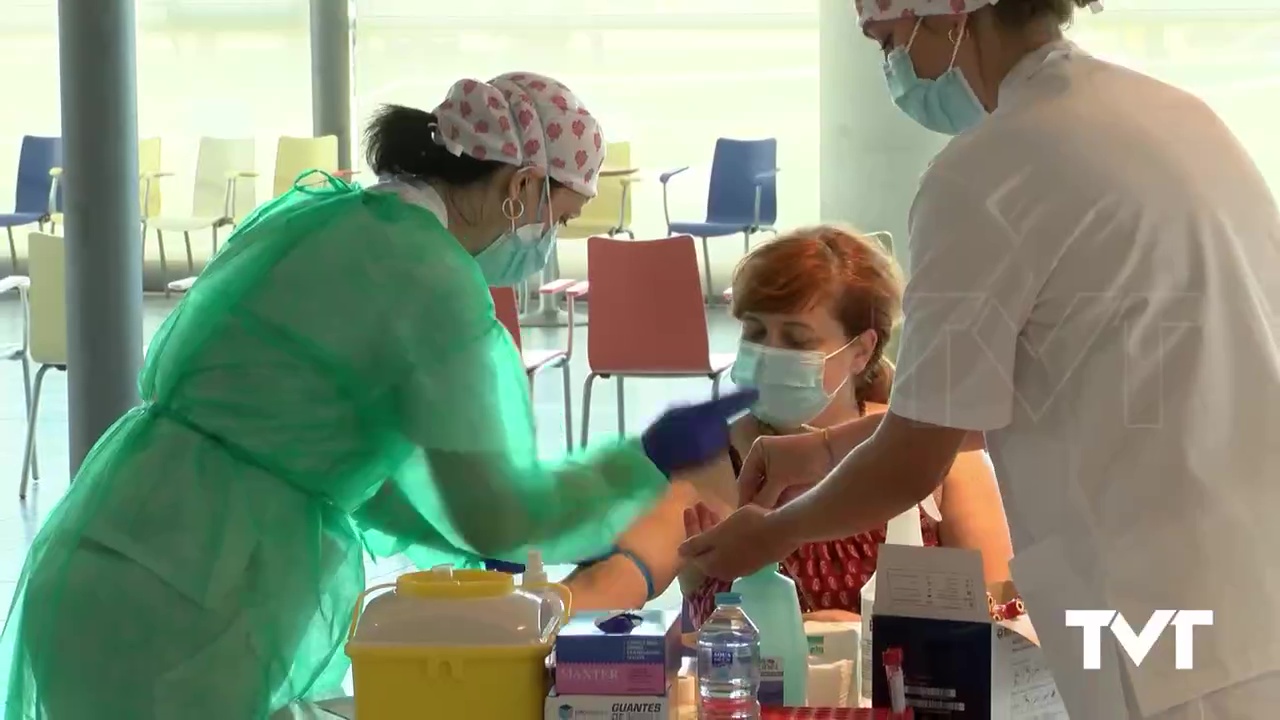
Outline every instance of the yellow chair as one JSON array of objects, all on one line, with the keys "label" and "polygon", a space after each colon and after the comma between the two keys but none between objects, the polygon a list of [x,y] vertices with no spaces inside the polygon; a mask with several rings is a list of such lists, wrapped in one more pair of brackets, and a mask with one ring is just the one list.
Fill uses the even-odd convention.
[{"label": "yellow chair", "polygon": [[37,365],[28,411],[26,436],[19,492],[19,498],[26,498],[30,479],[40,479],[36,458],[36,428],[44,378],[49,370],[66,371],[68,361],[65,250],[65,243],[62,237],[41,233],[31,233],[28,242],[30,285],[28,298],[29,332],[28,346],[31,361]]},{"label": "yellow chair", "polygon": [[[152,181],[172,174],[161,171],[161,138],[146,138],[138,141],[139,161],[139,189],[140,215],[145,226],[147,219],[159,216],[161,207],[161,196],[159,184]],[[60,166],[49,170],[54,182],[50,192],[51,204],[57,197],[58,187],[63,170]],[[58,225],[63,224],[63,213],[59,211],[50,214],[50,231],[55,232]]]},{"label": "yellow chair", "polygon": [[[558,234],[563,238],[585,238],[601,235],[608,236],[625,234],[634,239],[634,233],[630,230],[631,216],[631,186],[637,179],[632,166],[629,142],[614,142],[607,145],[605,165],[598,180],[598,194],[583,207],[580,216],[569,222]],[[628,170],[629,174],[620,174]]]},{"label": "yellow chair", "polygon": [[311,138],[291,137],[281,137],[278,142],[273,187],[273,196],[278,197],[289,191],[302,173],[311,170],[320,170],[348,180],[352,174],[349,170],[340,168],[337,137],[332,135]]},{"label": "yellow chair", "polygon": [[200,139],[194,180],[193,195],[190,215],[184,216],[161,215],[149,218],[145,228],[156,230],[162,283],[167,283],[168,267],[164,241],[164,232],[182,232],[186,253],[188,275],[195,275],[195,264],[191,241],[191,232],[209,230],[212,237],[209,257],[216,255],[218,248],[218,230],[225,227],[233,227],[257,206],[255,180],[259,174],[253,169],[255,141],[251,138],[229,139],[206,137]]},{"label": "yellow chair", "polygon": [[160,178],[168,177],[173,174],[162,170],[162,143],[160,138],[147,138],[139,141],[139,174],[140,178],[139,199],[144,225],[148,219],[160,216],[162,204],[160,183],[154,182]]}]

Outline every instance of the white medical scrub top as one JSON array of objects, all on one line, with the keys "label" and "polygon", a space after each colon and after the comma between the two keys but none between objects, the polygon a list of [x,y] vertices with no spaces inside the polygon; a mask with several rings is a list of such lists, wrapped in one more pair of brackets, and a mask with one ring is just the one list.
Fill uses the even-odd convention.
[{"label": "white medical scrub top", "polygon": [[[943,426],[984,431],[1015,538],[1013,570],[1072,717],[1090,720],[1128,716],[1120,690],[1127,681],[1143,715],[1150,715],[1280,668],[1280,556],[1275,551],[1275,513],[1280,504],[1280,219],[1274,197],[1241,144],[1201,100],[1146,76],[1096,59],[1064,41],[1035,52],[1015,68],[1000,88],[998,109],[976,129],[951,141],[927,170],[911,212],[904,328],[890,410],[901,416]],[[1174,631],[1167,631],[1137,669],[1104,631],[1102,671],[1082,671],[1081,630],[1063,626],[1065,609],[1117,609],[1139,631],[1155,609],[1211,609],[1216,624],[1194,629],[1194,670],[1174,669]]]}]

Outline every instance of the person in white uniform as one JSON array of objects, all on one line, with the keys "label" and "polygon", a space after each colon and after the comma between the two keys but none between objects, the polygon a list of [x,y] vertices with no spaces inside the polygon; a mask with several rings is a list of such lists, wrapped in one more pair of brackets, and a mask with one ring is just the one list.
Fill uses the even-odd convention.
[{"label": "person in white uniform", "polygon": [[[1014,537],[1013,571],[1072,719],[1237,720],[1274,717],[1280,705],[1280,556],[1274,552],[1274,508],[1280,505],[1280,325],[1280,219],[1275,198],[1242,145],[1202,100],[1137,72],[1094,58],[1062,37],[1061,30],[1086,0],[859,0],[864,33],[883,47],[888,88],[898,107],[925,127],[956,136],[927,169],[910,213],[904,336],[888,414],[817,434],[761,439],[744,465],[743,508],[681,549],[706,572],[727,578],[746,574],[806,543],[862,532],[922,500],[942,479],[956,452],[984,442],[994,463]],[[1212,610],[1213,626],[1192,628],[1194,668],[1175,668],[1175,631],[1165,631],[1138,667],[1103,628],[1101,670],[1083,670],[1082,629],[1065,626],[1067,609],[1115,610],[1139,631],[1156,610]],[[796,501],[774,508],[783,488],[822,480]]]}]

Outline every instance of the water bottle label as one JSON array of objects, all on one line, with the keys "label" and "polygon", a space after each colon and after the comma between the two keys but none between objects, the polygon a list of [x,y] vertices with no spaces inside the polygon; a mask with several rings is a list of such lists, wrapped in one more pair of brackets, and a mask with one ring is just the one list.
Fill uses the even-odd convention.
[{"label": "water bottle label", "polygon": [[782,657],[762,657],[760,667],[760,683],[758,693],[758,699],[761,706],[771,706],[780,707],[785,705],[784,696],[784,662]]},{"label": "water bottle label", "polygon": [[727,681],[742,673],[744,669],[749,669],[753,662],[753,656],[750,648],[744,647],[736,650],[719,648],[710,650],[710,672],[708,676],[712,679],[718,681]]}]

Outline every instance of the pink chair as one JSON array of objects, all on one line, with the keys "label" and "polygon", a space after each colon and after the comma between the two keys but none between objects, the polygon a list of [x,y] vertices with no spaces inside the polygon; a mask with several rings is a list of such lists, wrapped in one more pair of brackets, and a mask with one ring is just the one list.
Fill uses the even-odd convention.
[{"label": "pink chair", "polygon": [[563,293],[567,298],[567,311],[569,319],[569,331],[566,347],[562,349],[545,350],[527,349],[523,347],[515,288],[510,287],[490,288],[498,320],[510,333],[517,348],[520,352],[529,381],[531,395],[534,387],[534,376],[545,369],[558,368],[562,371],[566,447],[571,452],[573,448],[572,412],[570,364],[573,348],[573,323],[575,299],[582,294],[572,287],[578,281],[566,279],[552,282],[539,288],[539,293],[553,298]]},{"label": "pink chair", "polygon": [[588,280],[569,288],[578,298],[590,291],[587,342],[589,373],[584,383],[581,442],[584,446],[588,440],[592,386],[595,379],[617,377],[617,424],[619,433],[625,433],[624,377],[706,377],[712,380],[712,396],[718,396],[721,377],[733,364],[735,354],[710,354],[703,295],[693,237],[687,234],[649,241],[621,240],[597,236],[588,239]]}]

